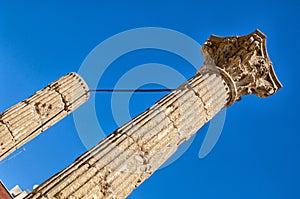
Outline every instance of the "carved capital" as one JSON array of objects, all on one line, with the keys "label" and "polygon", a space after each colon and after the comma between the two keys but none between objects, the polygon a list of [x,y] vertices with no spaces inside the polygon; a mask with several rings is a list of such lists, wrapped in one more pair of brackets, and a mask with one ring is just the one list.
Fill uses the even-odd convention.
[{"label": "carved capital", "polygon": [[[220,69],[221,74],[229,75],[231,80],[233,81],[235,85],[232,89],[236,89],[234,99],[232,100],[239,100],[242,95],[255,94],[260,97],[267,97],[278,91],[282,86],[275,74],[272,64],[268,56],[266,48],[266,36],[258,30],[246,36],[220,37],[216,36],[211,36],[204,44],[201,51],[205,59],[205,69],[200,69],[199,72],[202,70],[208,70],[208,68],[213,68]],[[232,84],[232,81],[227,83]],[[226,76],[225,80],[229,78]]]}]

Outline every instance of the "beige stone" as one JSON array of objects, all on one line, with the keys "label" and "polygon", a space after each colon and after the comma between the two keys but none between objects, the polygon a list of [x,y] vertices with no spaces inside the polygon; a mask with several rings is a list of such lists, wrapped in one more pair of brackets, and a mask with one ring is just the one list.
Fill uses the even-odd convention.
[{"label": "beige stone", "polygon": [[[239,100],[242,95],[255,94],[261,97],[266,97],[275,93],[282,87],[276,76],[270,60],[267,55],[265,47],[265,37],[259,30],[249,35],[241,37],[220,37],[212,36],[207,40],[202,48],[202,52],[205,58],[205,65],[199,69],[193,78],[183,84],[176,90],[161,99],[143,113],[127,123],[80,157],[71,165],[39,186],[26,199],[42,198],[46,199],[59,198],[80,198],[95,199],[106,198],[120,199],[125,198],[164,163],[177,149],[180,144],[196,133],[199,129],[222,109]],[[67,92],[72,98],[63,98],[71,101],[79,96],[81,91]],[[75,87],[71,85],[68,89],[61,85],[56,85],[58,91],[67,90]]]},{"label": "beige stone", "polygon": [[0,114],[0,144],[3,143],[0,147],[0,160],[1,160],[20,147],[65,117],[85,102],[89,96],[88,87],[82,78],[77,73],[70,73],[57,80],[25,100],[17,104]]}]

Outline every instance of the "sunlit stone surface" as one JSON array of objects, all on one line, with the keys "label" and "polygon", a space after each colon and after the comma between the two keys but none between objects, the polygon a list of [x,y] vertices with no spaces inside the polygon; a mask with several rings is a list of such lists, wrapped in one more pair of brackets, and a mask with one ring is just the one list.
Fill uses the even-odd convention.
[{"label": "sunlit stone surface", "polygon": [[89,96],[87,85],[79,75],[75,73],[71,73],[66,75],[52,83],[43,89],[37,92],[27,99],[15,105],[4,112],[0,116],[0,160],[1,160],[20,147],[65,117],[85,102]]},{"label": "sunlit stone surface", "polygon": [[[200,128],[213,117],[223,108],[231,105],[243,95],[255,94],[261,97],[266,97],[275,93],[280,89],[281,85],[277,79],[265,48],[265,36],[259,30],[249,35],[241,37],[221,37],[211,36],[205,43],[201,50],[205,58],[204,66],[188,81],[169,94],[164,97],[144,112],[114,132],[80,157],[71,165],[52,177],[34,190],[26,199],[34,199],[38,198],[45,199],[60,199],[67,198],[71,199],[92,198],[96,199],[101,198],[118,199],[125,198],[137,187],[160,167],[177,149],[180,144],[191,137]],[[36,104],[29,100],[18,104],[12,111],[17,111],[10,114],[10,110],[2,115],[2,121],[1,132],[6,135],[7,145],[15,143],[16,136],[23,137],[22,133],[18,133],[19,128],[31,129],[31,125],[17,124],[21,120],[21,116],[30,118],[32,125],[41,126],[46,121],[48,115],[55,116],[56,114],[43,109],[43,104]],[[65,111],[60,116],[68,113],[70,104],[75,104],[66,93],[70,90],[65,85],[53,90],[51,85],[45,93],[37,94],[39,98],[49,95],[53,96],[52,109],[59,111]],[[55,96],[59,94],[61,98]],[[66,108],[61,110],[62,106]]]}]

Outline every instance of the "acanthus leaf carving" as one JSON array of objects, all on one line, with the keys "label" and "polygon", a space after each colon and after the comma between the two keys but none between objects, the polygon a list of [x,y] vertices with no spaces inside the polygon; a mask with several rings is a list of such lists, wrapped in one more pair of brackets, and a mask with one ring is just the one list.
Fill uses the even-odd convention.
[{"label": "acanthus leaf carving", "polygon": [[231,77],[235,84],[237,91],[237,95],[235,100],[239,100],[242,95],[255,94],[260,97],[267,97],[278,91],[282,86],[275,74],[272,63],[269,58],[266,49],[266,36],[258,30],[246,36],[223,37],[212,36],[207,40],[201,50],[202,53],[205,59],[205,65],[210,65],[208,66],[219,68],[227,72]]}]

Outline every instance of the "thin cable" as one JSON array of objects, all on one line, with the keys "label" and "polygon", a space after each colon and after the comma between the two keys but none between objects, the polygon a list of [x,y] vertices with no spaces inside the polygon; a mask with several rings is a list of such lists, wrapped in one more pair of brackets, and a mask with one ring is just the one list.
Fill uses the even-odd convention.
[{"label": "thin cable", "polygon": [[4,164],[9,161],[15,158],[23,152],[27,151],[26,150],[26,148],[22,148],[21,150],[12,156],[10,158],[6,159],[0,161],[0,165]]},{"label": "thin cable", "polygon": [[176,90],[174,89],[134,89],[136,90],[132,89],[95,89],[93,90],[89,90],[89,92],[170,92]]}]

